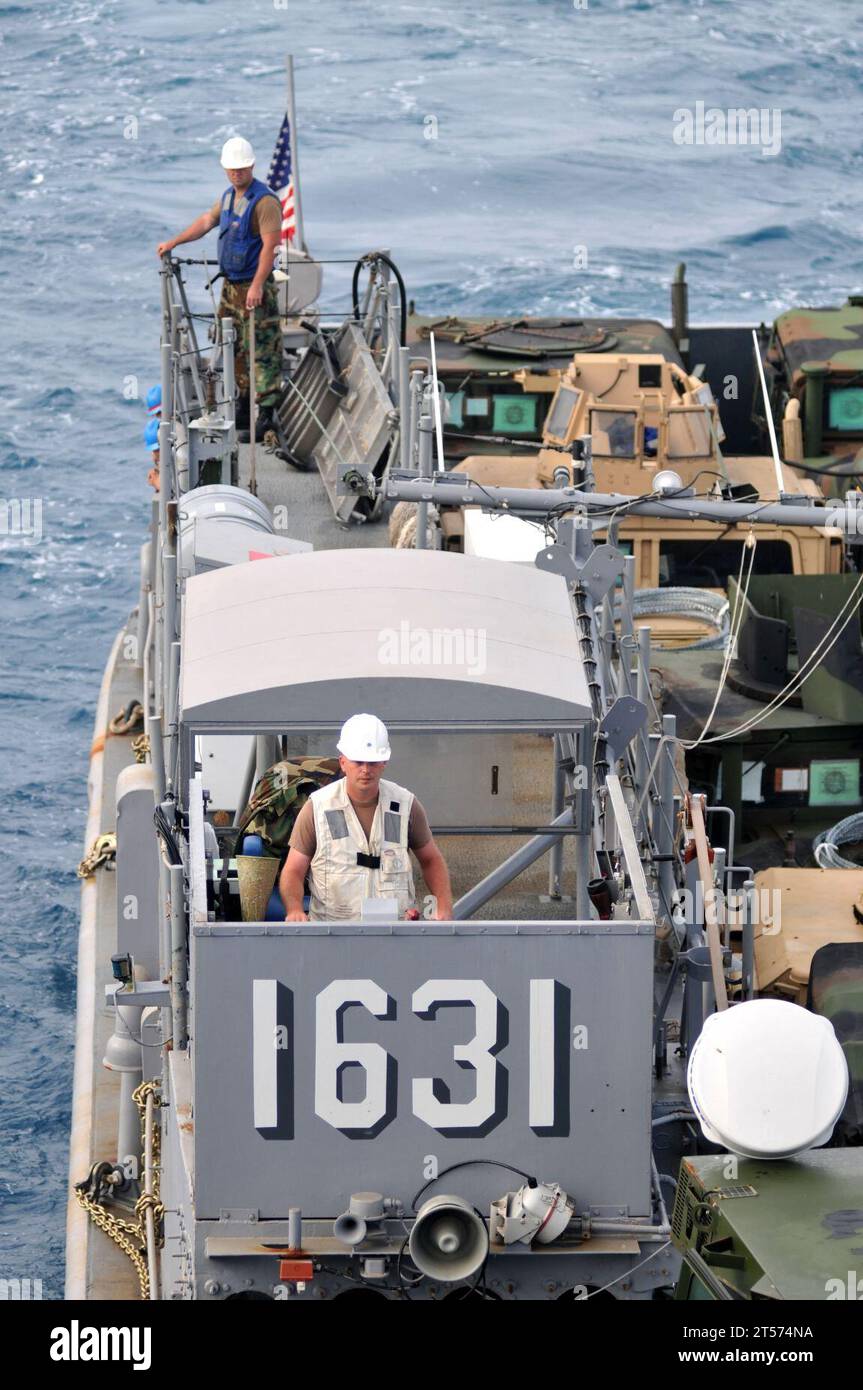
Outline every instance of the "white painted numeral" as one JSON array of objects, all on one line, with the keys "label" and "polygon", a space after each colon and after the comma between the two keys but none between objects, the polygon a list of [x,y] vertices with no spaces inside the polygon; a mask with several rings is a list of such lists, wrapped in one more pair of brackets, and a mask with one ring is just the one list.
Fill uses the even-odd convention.
[{"label": "white painted numeral", "polygon": [[553,1126],[555,1118],[555,979],[531,979],[530,984],[530,1050],[529,1125],[535,1129]]},{"label": "white painted numeral", "polygon": [[[315,1109],[318,1116],[341,1132],[366,1134],[383,1126],[394,1107],[394,1061],[378,1043],[343,1042],[343,1014],[352,1006],[364,1007],[378,1019],[389,1016],[391,1002],[385,990],[370,979],[360,980],[335,980],[318,994],[316,1002]],[[361,1101],[349,1102],[340,1099],[339,1079],[342,1068],[359,1065],[365,1072],[365,1096]]]},{"label": "white painted numeral", "polygon": [[274,1043],[277,1018],[278,981],[274,979],[254,979],[253,984],[253,1100],[254,1124],[257,1129],[275,1128],[278,1123],[277,1078],[278,1052]]},{"label": "white painted numeral", "polygon": [[433,1128],[444,1133],[452,1131],[479,1131],[495,1118],[498,1100],[498,1085],[502,1069],[494,1054],[499,1045],[499,1001],[485,982],[480,980],[449,980],[437,979],[428,981],[412,994],[412,1009],[420,1017],[432,1019],[440,1005],[471,1005],[475,1013],[476,1031],[470,1042],[454,1045],[453,1054],[457,1066],[475,1071],[476,1089],[473,1099],[466,1102],[454,1102],[440,1097],[449,1095],[448,1088],[440,1078],[414,1078],[412,1085],[413,1110],[415,1115]]}]

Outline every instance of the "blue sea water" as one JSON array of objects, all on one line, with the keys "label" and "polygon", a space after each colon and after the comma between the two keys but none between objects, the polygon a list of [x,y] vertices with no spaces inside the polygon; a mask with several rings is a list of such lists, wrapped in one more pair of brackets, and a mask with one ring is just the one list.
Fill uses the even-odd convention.
[{"label": "blue sea water", "polygon": [[[0,401],[2,498],[41,505],[40,539],[0,534],[0,732],[6,875],[0,947],[0,1278],[42,1278],[45,1297],[61,1297],[74,1017],[79,861],[85,825],[87,762],[98,683],[113,636],[136,597],[137,556],[149,515],[142,397],[158,375],[157,243],[210,205],[223,186],[217,152],[229,133],[244,133],[258,149],[264,175],[282,111],[285,51],[295,55],[306,240],[320,257],[347,257],[381,245],[391,250],[420,309],[512,313],[636,313],[667,318],[668,282],[676,260],[687,261],[693,321],[756,322],[794,304],[839,302],[863,282],[863,123],[860,118],[863,11],[855,0],[814,7],[806,0],[575,0],[494,0],[437,5],[374,0],[36,0],[0,6],[0,104],[3,112]],[[781,149],[676,144],[675,113],[697,104],[781,112]],[[349,266],[327,268],[326,308],[347,305]]]}]

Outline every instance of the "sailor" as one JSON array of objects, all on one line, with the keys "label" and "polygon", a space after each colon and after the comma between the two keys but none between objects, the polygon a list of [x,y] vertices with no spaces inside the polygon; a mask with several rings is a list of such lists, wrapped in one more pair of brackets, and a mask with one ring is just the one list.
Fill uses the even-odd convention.
[{"label": "sailor", "polygon": [[220,317],[232,317],[235,325],[235,377],[239,398],[237,412],[237,430],[248,428],[249,376],[249,311],[255,308],[255,386],[259,412],[256,436],[261,439],[272,424],[271,415],[281,389],[282,338],[276,287],[272,272],[274,259],[281,237],[281,208],[277,195],[253,175],[255,156],[251,144],[242,137],[232,137],[222,146],[221,163],[231,184],[214,204],[179,235],[157,246],[160,258],[178,245],[198,239],[219,226],[218,257],[224,281],[218,313]]},{"label": "sailor", "polygon": [[309,920],[360,920],[363,898],[396,898],[400,917],[416,918],[415,894],[409,851],[416,856],[428,888],[436,900],[433,920],[452,920],[452,899],[448,868],[432,836],[425,811],[417,798],[403,787],[381,776],[391,755],[387,728],[376,716],[364,713],[351,716],[342,727],[337,747],[343,776],[312,794],[298,815],[290,837],[288,856],[278,885],[286,910],[286,922],[308,921],[303,910],[304,882],[308,873],[310,892]]},{"label": "sailor", "polygon": [[149,389],[146,400],[147,410],[147,423],[144,434],[144,441],[151,455],[152,465],[147,476],[148,483],[158,492],[159,488],[159,465],[160,461],[159,428],[161,421],[161,408],[162,398],[161,385],[157,384]]},{"label": "sailor", "polygon": [[160,456],[159,433],[159,422],[156,418],[148,420],[144,433],[144,442],[151,455],[151,467],[147,476],[147,481],[157,493],[159,489],[159,466]]}]

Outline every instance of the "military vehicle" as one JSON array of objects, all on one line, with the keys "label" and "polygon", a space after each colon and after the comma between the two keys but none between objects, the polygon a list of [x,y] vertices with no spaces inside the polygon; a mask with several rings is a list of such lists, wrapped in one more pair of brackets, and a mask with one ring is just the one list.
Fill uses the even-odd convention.
[{"label": "military vehicle", "polygon": [[863,1279],[858,1278],[861,1225],[859,1206],[859,1151],[846,1149],[815,1150],[794,1161],[767,1163],[741,1159],[734,1180],[729,1182],[727,1156],[700,1156],[683,1161],[672,1218],[675,1245],[682,1252],[683,1266],[675,1297],[680,1300],[704,1301],[859,1300],[863,1294]]},{"label": "military vehicle", "polygon": [[[574,441],[586,433],[591,435],[593,472],[598,489],[627,495],[693,489],[701,496],[778,500],[780,493],[772,457],[722,455],[723,429],[710,386],[657,353],[575,353],[565,370],[554,373],[557,382],[542,426],[542,446],[535,452],[470,454],[453,466],[480,482],[541,487],[581,474],[569,454]],[[696,518],[662,520],[624,515],[615,529],[621,545],[635,557],[636,590],[695,588],[723,593],[739,567],[741,548],[753,530],[750,524],[725,528]],[[844,543],[840,531],[827,525],[803,536],[789,526],[758,527],[753,574],[838,574],[844,565]],[[440,521],[446,548],[503,555],[515,539],[515,527],[505,532],[484,523],[480,513],[445,512]],[[783,467],[781,496],[819,502],[823,496],[817,484]],[[675,642],[678,630],[644,607],[654,618],[655,640]],[[536,374],[522,370],[515,376],[527,396],[538,394]],[[461,423],[466,403],[478,398],[460,393],[451,396]],[[500,412],[511,397],[492,394],[491,411]],[[542,548],[542,537],[533,530],[533,553]],[[531,534],[524,530],[523,546],[530,550]]]},{"label": "military vehicle", "polygon": [[[788,464],[796,465],[805,476],[816,478],[829,494],[839,496],[849,485],[860,486],[863,444],[863,297],[854,294],[840,307],[795,308],[780,315],[774,322],[765,353],[765,364],[771,375],[771,410],[783,436],[783,456]],[[764,405],[758,400],[753,414],[756,425],[767,433]]]},{"label": "military vehicle", "polygon": [[[675,719],[654,703],[650,630],[635,625],[636,555],[620,541],[632,521],[742,528],[824,539],[824,509],[806,486],[780,499],[678,485],[602,490],[599,468],[646,470],[645,455],[602,454],[615,420],[561,418],[551,478],[488,483],[446,457],[440,379],[455,397],[456,338],[409,336],[406,291],[389,255],[376,251],[358,260],[352,311],[332,330],[288,286],[284,393],[266,446],[236,444],[232,323],[213,319],[213,348],[200,346],[180,258],[162,260],[160,486],[141,560],[139,600],[111,649],[97,706],[82,891],[66,1297],[227,1300],[404,1299],[651,1299],[672,1296],[681,1264],[668,1207],[680,1161],[711,1150],[717,1119],[689,1087],[687,1070],[714,1020],[777,1004],[816,1024],[833,1069],[828,1113],[819,1087],[810,1098],[819,1120],[802,1147],[827,1140],[860,1091],[833,1005],[757,998],[755,946],[762,915],[751,866],[738,860],[734,815],[687,783]],[[421,796],[454,880],[453,920],[437,921],[429,901],[404,921],[385,892],[365,899],[358,921],[288,922],[273,885],[278,863],[249,830],[282,766],[306,776],[333,756],[340,724],[358,710],[375,711],[391,731],[393,776]],[[514,430],[530,395],[523,431],[545,431],[574,375],[608,372],[584,347],[618,349],[620,376],[640,369],[629,343],[643,325],[580,323],[575,334],[538,323],[518,321],[481,331],[467,346],[481,364],[465,397],[519,397],[464,410],[461,419]],[[693,460],[716,462],[717,416],[699,375],[684,365],[681,277],[668,353],[647,352],[636,427],[667,463],[681,417]],[[540,528],[544,543],[521,563],[447,547],[443,517],[475,511]],[[741,1107],[780,1058],[768,1043],[725,1091]],[[387,509],[414,507],[413,545],[390,545]],[[830,524],[851,546],[859,542],[853,505],[834,506]],[[717,330],[716,372],[745,332]],[[595,384],[591,412],[608,419]],[[390,806],[386,836],[402,817]]]}]

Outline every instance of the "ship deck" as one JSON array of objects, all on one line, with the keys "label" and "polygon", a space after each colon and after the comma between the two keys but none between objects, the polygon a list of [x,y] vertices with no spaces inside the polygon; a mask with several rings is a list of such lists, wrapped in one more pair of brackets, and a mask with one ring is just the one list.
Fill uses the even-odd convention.
[{"label": "ship deck", "polygon": [[[94,1162],[111,1157],[116,1149],[120,1075],[106,1070],[102,1061],[113,1026],[113,1011],[105,1005],[105,988],[111,981],[110,957],[116,950],[116,879],[110,869],[100,869],[83,884],[78,974],[78,1017],[70,1182],[82,1180]],[[258,497],[272,509],[287,508],[287,525],[281,533],[311,542],[316,550],[389,545],[387,519],[345,526],[336,521],[319,473],[298,471],[258,444],[255,459]],[[110,736],[108,720],[133,699],[142,699],[142,672],[123,657],[123,632],[117,638],[107,664],[96,718],[87,847],[98,833],[116,828],[116,782],[120,771],[134,761],[130,736]],[[139,1296],[137,1279],[130,1261],[110,1239],[93,1225],[71,1196],[67,1224],[67,1298],[98,1300],[136,1300]],[[575,916],[570,846],[564,845],[563,897],[548,897],[548,860],[545,856],[479,911],[485,920],[566,919]],[[463,892],[529,837],[440,836],[441,847],[451,867],[455,895]],[[527,760],[516,796],[521,823],[542,824],[547,820],[549,787],[546,776],[537,778],[537,764]],[[686,1097],[682,1073],[671,1057],[672,1071],[657,1088],[656,1099],[663,1110],[673,1111]],[[247,488],[250,474],[250,448],[239,446],[239,483]],[[136,614],[131,615],[124,632],[136,631]],[[661,1132],[662,1142],[671,1137],[667,1128]]]}]

